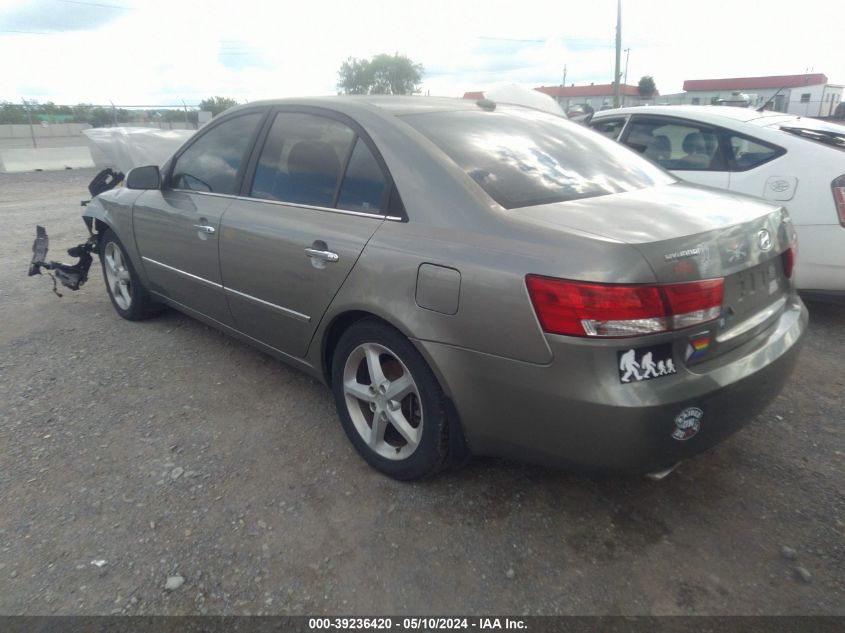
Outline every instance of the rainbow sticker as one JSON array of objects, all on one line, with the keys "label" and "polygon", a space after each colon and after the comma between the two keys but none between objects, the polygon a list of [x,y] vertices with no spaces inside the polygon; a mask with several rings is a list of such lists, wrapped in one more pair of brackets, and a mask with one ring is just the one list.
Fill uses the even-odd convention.
[{"label": "rainbow sticker", "polygon": [[686,361],[695,360],[705,355],[706,351],[709,349],[710,343],[709,333],[701,334],[690,339],[686,350],[685,359]]}]

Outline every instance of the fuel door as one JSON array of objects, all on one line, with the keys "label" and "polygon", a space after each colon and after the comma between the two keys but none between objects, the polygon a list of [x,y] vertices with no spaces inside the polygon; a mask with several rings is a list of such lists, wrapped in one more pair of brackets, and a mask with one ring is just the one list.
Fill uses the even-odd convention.
[{"label": "fuel door", "polygon": [[766,180],[764,188],[763,197],[767,199],[779,201],[786,201],[790,200],[794,197],[798,182],[797,178],[792,176],[781,176],[771,176]]}]

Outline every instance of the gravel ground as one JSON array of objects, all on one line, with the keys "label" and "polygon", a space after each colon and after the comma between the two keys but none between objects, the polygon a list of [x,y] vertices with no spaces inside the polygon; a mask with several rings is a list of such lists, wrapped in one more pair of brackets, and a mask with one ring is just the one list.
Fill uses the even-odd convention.
[{"label": "gravel ground", "polygon": [[476,459],[467,467],[422,483],[402,484],[377,475],[356,456],[338,423],[327,388],[245,345],[173,311],[141,324],[118,319],[107,298],[98,267],[83,290],[56,298],[46,277],[27,278],[26,269],[36,222],[48,226],[54,258],[86,236],[78,204],[94,171],[0,175],[0,217],[4,219],[0,272],[0,614],[289,614],[312,613],[387,614],[417,613],[610,614],[845,614],[845,371],[845,308],[811,304],[812,325],[797,371],[783,394],[750,426],[719,447],[686,463],[661,483],[635,478],[590,478],[492,459]]}]

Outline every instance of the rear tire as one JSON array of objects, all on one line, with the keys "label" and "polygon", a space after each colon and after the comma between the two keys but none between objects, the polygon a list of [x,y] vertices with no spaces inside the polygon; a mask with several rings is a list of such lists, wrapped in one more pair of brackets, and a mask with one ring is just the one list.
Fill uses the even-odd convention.
[{"label": "rear tire", "polygon": [[127,320],[134,321],[147,318],[156,312],[157,304],[152,301],[142,284],[122,244],[115,234],[110,228],[100,235],[99,244],[99,253],[108,295],[118,315]]},{"label": "rear tire", "polygon": [[415,480],[433,475],[446,466],[449,453],[449,427],[445,396],[430,368],[415,347],[398,331],[374,319],[364,319],[356,323],[342,335],[334,352],[332,366],[332,387],[339,416],[345,432],[361,456],[375,469],[392,478],[400,480]]}]

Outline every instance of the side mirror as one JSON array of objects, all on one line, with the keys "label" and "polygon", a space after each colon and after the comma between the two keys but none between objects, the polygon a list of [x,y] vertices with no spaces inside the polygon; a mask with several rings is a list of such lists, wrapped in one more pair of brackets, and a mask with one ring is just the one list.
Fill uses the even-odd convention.
[{"label": "side mirror", "polygon": [[130,189],[149,190],[160,189],[161,185],[161,176],[158,166],[153,165],[137,167],[129,171],[126,181],[126,187]]}]

